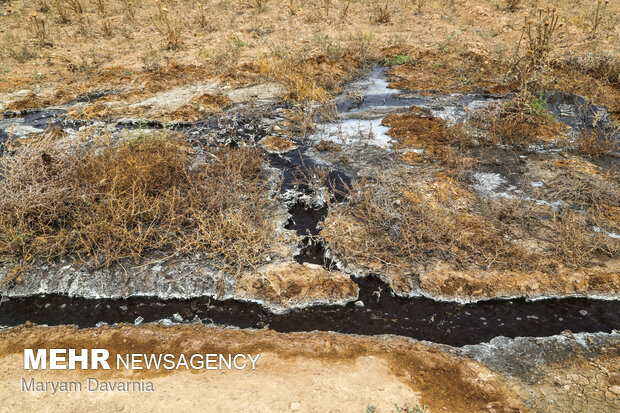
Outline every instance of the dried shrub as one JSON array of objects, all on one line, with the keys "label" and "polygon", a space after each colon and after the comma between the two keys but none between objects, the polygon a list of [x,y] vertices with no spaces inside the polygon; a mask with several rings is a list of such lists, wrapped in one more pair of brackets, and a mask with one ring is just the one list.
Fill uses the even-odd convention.
[{"label": "dried shrub", "polygon": [[113,34],[113,30],[111,24],[111,20],[108,18],[104,18],[102,21],[102,31],[105,37],[107,38],[111,38]]},{"label": "dried shrub", "polygon": [[202,3],[197,4],[198,7],[197,14],[194,18],[195,24],[200,28],[206,30],[210,32],[218,30],[214,25],[211,19],[207,17],[207,11]]},{"label": "dried shrub", "polygon": [[158,251],[174,254],[201,251],[214,260],[214,265],[230,271],[255,266],[279,240],[273,217],[275,204],[270,195],[273,186],[264,168],[261,154],[253,149],[207,149],[206,160],[198,163],[192,149],[180,138],[174,136],[142,134],[117,142],[102,137],[86,142],[75,140],[59,141],[49,134],[17,150],[14,155],[4,155],[0,161],[0,257],[11,262],[31,262],[70,256],[106,265],[128,258],[138,261],[148,253]]},{"label": "dried shrub", "polygon": [[352,2],[352,0],[344,0],[343,7],[340,14],[341,18],[342,21],[346,20],[347,17],[350,9],[350,6]]},{"label": "dried shrub", "polygon": [[601,80],[615,86],[620,87],[620,57],[614,54],[596,53],[588,53],[587,55],[579,56],[572,55],[560,60],[556,62],[556,66],[560,67],[567,67]]},{"label": "dried shrub", "polygon": [[38,16],[37,13],[31,13],[29,20],[29,28],[33,36],[37,39],[37,43],[41,46],[52,46],[52,43],[49,41],[48,32],[45,19]]},{"label": "dried shrub", "polygon": [[561,216],[557,216],[554,222],[555,229],[558,237],[554,252],[568,265],[572,267],[582,267],[590,262],[593,255],[600,247],[598,237],[593,236],[585,217],[570,211]]},{"label": "dried shrub", "polygon": [[75,14],[80,15],[84,13],[84,8],[82,5],[80,0],[66,0],[66,2],[69,7]]},{"label": "dried shrub", "polygon": [[130,19],[128,20],[134,21],[135,19],[136,7],[135,0],[121,0],[121,4],[125,15]]},{"label": "dried shrub", "polygon": [[525,17],[524,32],[527,38],[527,52],[528,58],[532,65],[538,65],[544,62],[552,48],[552,43],[553,35],[558,25],[559,16],[556,8],[551,9],[539,8],[536,19]]},{"label": "dried shrub", "polygon": [[597,0],[597,4],[593,20],[591,37],[594,38],[596,37],[597,29],[599,28],[601,21],[605,15],[606,7],[610,0]]},{"label": "dried shrub", "polygon": [[56,12],[58,16],[58,21],[59,23],[64,24],[70,22],[69,12],[70,13],[69,5],[66,1],[58,0],[53,0],[52,3]]},{"label": "dried shrub", "polygon": [[180,25],[170,15],[170,10],[162,5],[162,1],[156,0],[157,8],[152,18],[153,23],[156,29],[164,39],[165,47],[166,50],[178,50],[182,44],[182,30]]},{"label": "dried shrub", "polygon": [[607,131],[600,127],[593,129],[582,129],[574,142],[568,144],[569,150],[595,159],[605,155],[609,155],[617,153],[620,151],[620,142],[616,141],[617,130],[615,129]]},{"label": "dried shrub", "polygon": [[418,14],[422,14],[422,10],[424,7],[426,3],[426,0],[414,0],[414,2],[416,9],[416,13]]},{"label": "dried shrub", "polygon": [[[378,262],[390,266],[405,267],[437,260],[443,260],[464,268],[474,265],[486,269],[533,269],[536,265],[536,259],[522,247],[506,239],[503,235],[502,223],[491,213],[491,208],[455,180],[440,172],[425,176],[426,172],[399,169],[396,173],[383,173],[374,178],[363,177],[354,183],[349,190],[348,201],[331,209],[320,235],[339,258],[346,260],[356,260],[367,263]],[[470,212],[475,205],[479,210],[489,212],[488,216]]]},{"label": "dried shrub", "polygon": [[36,2],[37,9],[39,12],[46,13],[50,11],[50,7],[48,1],[49,0],[36,0],[35,4]]},{"label": "dried shrub", "polygon": [[107,16],[106,0],[92,0],[94,5],[96,9],[98,14],[102,16]]},{"label": "dried shrub", "polygon": [[580,164],[568,162],[565,166],[560,160],[557,164],[561,165],[560,174],[548,183],[549,199],[562,201],[568,204],[572,207],[584,211],[596,211],[604,214],[607,209],[612,208],[620,208],[620,185],[618,179],[617,172],[613,171],[606,173],[594,167],[590,170],[584,169],[587,163]]},{"label": "dried shrub", "polygon": [[371,19],[373,21],[380,24],[385,24],[391,22],[391,12],[389,9],[389,2],[384,3],[386,4],[379,3],[375,5]]},{"label": "dried shrub", "polygon": [[547,111],[547,104],[545,99],[541,97],[535,97],[526,92],[518,95],[510,101],[499,105],[483,109],[472,115],[473,124],[483,130],[484,134],[479,140],[482,145],[495,145],[500,144],[507,145],[524,146],[539,140],[555,140],[565,131],[565,126],[553,118]]},{"label": "dried shrub", "polygon": [[512,12],[516,11],[521,2],[521,0],[506,0],[506,6],[507,10]]},{"label": "dried shrub", "polygon": [[287,92],[285,97],[287,101],[296,102],[312,101],[321,102],[325,102],[330,98],[330,94],[317,81],[314,74],[308,66],[303,63],[291,58],[282,58],[274,57],[272,58],[263,58],[258,63],[258,68],[260,73],[272,79],[282,83],[286,88]]},{"label": "dried shrub", "polygon": [[267,4],[268,0],[252,0],[251,4],[258,12],[262,12],[265,11]]}]

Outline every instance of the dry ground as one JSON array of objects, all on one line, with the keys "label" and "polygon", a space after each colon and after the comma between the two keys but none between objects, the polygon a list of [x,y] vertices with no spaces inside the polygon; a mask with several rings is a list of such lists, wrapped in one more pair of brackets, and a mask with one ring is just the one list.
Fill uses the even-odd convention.
[{"label": "dry ground", "polygon": [[[160,7],[156,1],[113,0],[102,2],[102,10],[90,1],[61,2],[12,0],[0,2],[0,93],[31,90],[8,99],[7,109],[18,109],[67,102],[84,92],[114,90],[117,94],[95,99],[81,117],[105,116],[116,112],[108,107],[119,102],[121,107],[172,87],[203,81],[220,82],[235,86],[274,81],[287,86],[286,97],[292,100],[324,100],[367,61],[397,55],[409,55],[411,62],[395,69],[399,87],[425,89],[432,83],[434,90],[461,91],[477,87],[506,92],[514,87],[509,71],[518,48],[525,16],[535,17],[538,7],[557,7],[561,25],[554,34],[549,60],[553,64],[537,81],[541,84],[585,94],[618,110],[618,72],[619,10],[617,2],[604,3],[595,33],[596,1],[578,0],[564,2],[538,1],[521,2],[515,11],[509,11],[503,2],[482,0],[388,1],[379,7],[376,2],[360,0],[315,1],[301,3],[297,1],[210,1],[162,0]],[[207,104],[198,95],[164,114],[169,119],[191,119],[226,105],[228,101],[222,97],[209,98]]]},{"label": "dry ground", "polygon": [[[454,349],[389,336],[365,337],[325,333],[277,333],[267,330],[225,330],[201,326],[178,326],[168,327],[147,325],[138,327],[127,326],[77,330],[73,327],[40,327],[24,326],[0,332],[0,396],[3,400],[0,411],[126,411],[160,411],[162,405],[173,405],[180,411],[287,411],[366,412],[369,406],[375,406],[377,412],[395,412],[395,405],[404,406],[428,405],[430,412],[518,412],[585,411],[612,412],[619,402],[618,351],[617,337],[577,339],[568,335],[545,344],[533,369],[531,360],[520,360],[518,355],[530,346],[538,346],[533,339],[521,339],[521,344],[506,342],[487,367],[477,361],[455,355]],[[112,354],[151,353],[261,353],[254,371],[201,371],[195,372],[162,370],[122,371],[49,371],[28,372],[23,370],[23,348],[107,348]],[[74,393],[57,395],[22,393],[19,389],[21,377],[55,381],[63,380],[84,381],[90,376],[99,380],[145,380],[154,382],[155,393],[121,394]],[[593,344],[591,349],[583,345],[583,340]]]},{"label": "dry ground", "polygon": [[[153,326],[76,330],[70,327],[50,328],[20,328],[2,332],[0,390],[4,400],[3,407],[13,411],[24,411],[45,406],[50,409],[85,408],[154,411],[163,403],[173,403],[176,408],[187,411],[203,406],[239,411],[294,411],[297,405],[299,411],[366,411],[367,406],[375,406],[382,412],[394,411],[394,404],[414,406],[428,404],[432,412],[446,410],[451,412],[490,411],[487,406],[495,406],[496,411],[529,411],[511,394],[510,383],[476,362],[449,355],[438,349],[397,338],[381,339],[345,336],[327,333],[279,334],[268,331],[242,331],[211,329],[201,326],[168,328]],[[33,347],[84,347],[96,346],[116,353],[147,352],[182,353],[213,352],[262,354],[255,371],[229,372],[212,371],[195,373],[162,371],[118,372],[40,372],[32,375],[37,380],[83,380],[87,377],[95,377],[101,380],[144,379],[153,381],[156,393],[131,396],[117,394],[92,396],[87,394],[58,395],[54,396],[26,394],[18,391],[21,376],[31,376],[23,371],[22,349]]]}]

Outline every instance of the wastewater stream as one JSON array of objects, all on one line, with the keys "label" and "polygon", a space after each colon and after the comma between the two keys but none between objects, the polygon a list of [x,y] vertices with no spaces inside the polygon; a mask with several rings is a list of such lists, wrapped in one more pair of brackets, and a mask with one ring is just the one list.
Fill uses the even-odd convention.
[{"label": "wastewater stream", "polygon": [[[131,297],[124,299],[88,299],[58,295],[42,295],[14,298],[4,297],[0,298],[0,326],[7,327],[30,322],[50,325],[75,324],[82,328],[119,323],[202,323],[235,328],[269,328],[279,332],[310,331],[316,330],[368,335],[392,334],[456,346],[485,342],[499,336],[551,336],[568,329],[574,332],[609,332],[620,329],[620,301],[581,298],[517,299],[491,300],[468,304],[437,301],[423,297],[403,298],[394,296],[388,286],[376,277],[354,278],[360,289],[358,300],[345,305],[317,306],[293,310],[284,314],[273,314],[259,304],[235,300],[220,301],[205,297],[182,300],[178,299],[166,300],[149,297]],[[388,89],[385,68],[375,67],[364,80],[351,83],[345,92],[335,100],[339,115],[335,122],[320,125],[317,132],[307,139],[311,142],[329,140],[339,144],[370,145],[389,150],[391,139],[384,133],[388,130],[379,123],[386,114],[398,112],[409,106],[417,106],[451,123],[462,121],[469,111],[507,97],[478,94],[435,96],[419,96]],[[309,237],[318,233],[320,223],[327,212],[326,206],[311,206],[298,202],[290,205],[291,218],[286,226],[306,238],[296,261],[332,266],[324,255],[323,247]],[[5,119],[0,119],[0,141],[6,140],[11,130],[34,131],[44,130],[50,122],[64,128],[78,128],[86,123],[65,120],[61,109],[4,114]],[[581,98],[554,93],[549,95],[550,112],[573,128],[586,127],[595,119],[604,123],[606,115],[604,108],[584,104]],[[288,153],[269,156],[270,165],[281,170],[283,177],[282,190],[304,190],[295,184],[295,172],[299,167],[310,168],[318,164],[304,154],[306,147]],[[238,117],[235,136],[218,135],[219,141],[229,143],[249,137],[257,141],[268,133],[258,124]],[[220,119],[194,123],[173,125],[173,129],[186,132],[190,140],[199,139],[206,132],[223,130]],[[347,174],[336,166],[329,178],[341,188],[352,180]],[[116,124],[117,128],[158,128],[164,126],[156,122],[141,124],[125,122]]]}]

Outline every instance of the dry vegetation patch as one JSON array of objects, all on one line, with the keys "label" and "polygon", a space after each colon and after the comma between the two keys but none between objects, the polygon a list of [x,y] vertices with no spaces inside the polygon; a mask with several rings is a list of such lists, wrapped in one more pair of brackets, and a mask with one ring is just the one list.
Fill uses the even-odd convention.
[{"label": "dry vegetation patch", "polygon": [[429,49],[414,53],[408,63],[396,66],[389,73],[395,78],[390,87],[406,90],[420,91],[424,93],[438,93],[469,92],[477,90],[483,90],[495,93],[505,93],[517,87],[518,83],[504,74],[508,69],[505,63],[497,60],[485,52],[474,49],[468,51],[440,50]]},{"label": "dry vegetation patch", "polygon": [[[586,210],[570,205],[557,209],[551,204],[559,197],[543,197],[540,202],[527,196],[510,199],[484,196],[470,189],[466,182],[440,168],[427,167],[423,170],[416,168],[393,168],[388,171],[375,171],[373,178],[362,177],[351,186],[347,202],[331,208],[320,235],[333,255],[350,271],[358,273],[374,273],[383,276],[398,294],[411,294],[417,287],[435,296],[466,299],[521,295],[578,294],[590,293],[612,295],[620,291],[619,253],[620,242],[609,235],[618,225],[618,207],[590,199]],[[618,186],[600,194],[613,198],[605,201],[616,203]],[[584,189],[591,182],[581,177],[578,183]],[[573,186],[575,197],[589,197]],[[555,182],[550,185],[551,190],[557,186]],[[600,184],[593,192],[600,192]]]},{"label": "dry vegetation patch", "polygon": [[552,115],[547,112],[547,102],[542,96],[536,97],[528,93],[521,93],[508,102],[486,108],[475,113],[472,117],[474,126],[480,128],[483,132],[483,136],[479,140],[480,144],[493,145],[526,146],[531,143],[538,141],[558,141],[566,130],[566,126],[555,119]]},{"label": "dry vegetation patch", "polygon": [[72,140],[57,141],[50,136],[42,136],[34,143],[20,147],[13,155],[5,154],[0,160],[0,253],[4,260],[25,264],[70,255],[105,265],[127,258],[138,260],[150,251],[160,250],[174,254],[200,250],[212,258],[215,264],[226,269],[241,269],[251,267],[263,259],[280,237],[273,219],[275,204],[270,195],[273,190],[260,153],[253,149],[214,148],[206,150],[206,161],[198,162],[193,149],[175,135],[142,133],[117,141],[102,136],[88,141]]},{"label": "dry vegetation patch", "polygon": [[[543,51],[555,64],[550,71],[540,74],[540,81],[563,88],[578,80],[580,93],[595,95],[603,102],[614,105],[608,89],[603,93],[583,79],[567,79],[561,72],[585,74],[591,80],[605,79],[605,83],[617,84],[617,73],[618,5],[613,2],[600,7],[584,2],[561,3],[542,0],[532,3],[505,1],[507,8],[489,0],[445,1],[392,1],[379,4],[371,1],[313,0],[301,7],[298,2],[230,1],[196,3],[178,0],[136,0],[30,2],[14,0],[1,3],[0,27],[6,28],[0,35],[0,91],[55,89],[66,92],[66,98],[53,101],[63,104],[79,93],[95,90],[104,84],[101,79],[91,82],[98,74],[117,68],[118,83],[127,84],[136,93],[155,93],[136,78],[142,68],[159,73],[165,87],[173,87],[167,74],[168,63],[174,61],[201,68],[202,78],[220,78],[234,84],[272,79],[285,84],[289,90],[288,100],[323,100],[339,88],[339,83],[368,59],[382,60],[396,51],[407,58],[407,63],[396,65],[393,71],[399,78],[394,84],[399,87],[425,91],[431,85],[442,93],[480,89],[504,93],[515,89],[515,76],[511,72],[515,49],[519,50],[523,21],[529,27],[527,43],[538,47],[521,46],[521,50]],[[252,70],[265,58],[275,62],[265,71]],[[547,10],[561,17],[546,26]],[[563,58],[568,47],[575,57],[569,61]],[[186,72],[182,80],[188,84],[194,77]],[[583,60],[594,50],[590,63]],[[312,62],[328,58],[329,64]]]},{"label": "dry vegetation patch", "polygon": [[333,209],[324,223],[321,235],[329,245],[330,249],[338,256],[381,267],[385,265],[411,271],[417,266],[427,264],[438,260],[451,262],[459,268],[467,268],[474,265],[484,268],[502,269],[511,268],[531,269],[537,267],[536,257],[517,244],[504,237],[504,225],[490,204],[482,200],[452,177],[438,170],[432,171],[409,170],[404,168],[388,173],[382,173],[374,179],[364,178],[355,182],[350,190],[348,202]]}]

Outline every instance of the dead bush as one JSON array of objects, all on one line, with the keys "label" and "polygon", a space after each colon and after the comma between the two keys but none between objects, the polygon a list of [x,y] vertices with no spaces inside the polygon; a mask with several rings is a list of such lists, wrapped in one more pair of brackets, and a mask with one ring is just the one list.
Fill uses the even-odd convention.
[{"label": "dead bush", "polygon": [[552,48],[552,44],[553,36],[558,25],[559,16],[556,8],[539,8],[536,18],[525,18],[524,32],[527,39],[527,53],[528,59],[534,67],[544,62]]},{"label": "dead bush", "polygon": [[547,185],[549,190],[549,199],[556,200],[560,200],[575,208],[583,211],[588,210],[595,211],[605,214],[605,210],[612,208],[620,208],[620,187],[618,179],[617,172],[610,172],[606,173],[595,169],[591,171],[583,171],[579,170],[577,165],[573,165],[569,163],[561,169],[561,173]]},{"label": "dead bush", "polygon": [[370,20],[380,24],[388,24],[391,20],[391,12],[389,9],[389,1],[384,4],[379,3],[375,5],[372,16]]},{"label": "dead bush", "polygon": [[554,66],[561,68],[566,67],[577,71],[581,73],[587,74],[615,86],[620,86],[620,57],[612,54],[596,53],[592,53],[582,56],[570,56],[555,62]]},{"label": "dead bush", "polygon": [[70,12],[70,7],[69,2],[58,0],[52,0],[52,4],[58,16],[58,22],[62,24],[69,23],[71,18],[69,16]]},{"label": "dead bush", "polygon": [[258,69],[260,73],[272,79],[282,83],[286,87],[287,93],[285,98],[289,101],[296,102],[312,101],[321,102],[326,102],[330,97],[329,92],[318,82],[312,69],[309,65],[289,57],[282,58],[275,57],[271,58],[263,58],[258,63]]},{"label": "dead bush", "polygon": [[415,3],[416,11],[417,14],[420,15],[422,14],[422,10],[424,7],[426,3],[426,0],[415,0],[414,3]]},{"label": "dead bush", "polygon": [[[373,179],[365,177],[355,181],[349,191],[348,202],[331,209],[328,217],[323,224],[321,235],[335,254],[342,259],[366,262],[379,262],[390,266],[405,267],[437,260],[447,261],[463,269],[474,265],[484,269],[533,269],[538,261],[522,247],[505,238],[502,234],[502,224],[482,201],[453,179],[440,172],[432,173],[400,169],[396,174],[382,174]],[[474,207],[489,212],[488,216],[471,212]]]},{"label": "dead bush", "polygon": [[4,155],[0,161],[0,257],[9,262],[31,262],[68,256],[105,266],[131,257],[136,263],[150,252],[159,251],[175,255],[201,250],[220,268],[232,271],[255,266],[279,240],[273,218],[275,204],[270,195],[272,185],[263,167],[263,159],[257,150],[245,148],[217,148],[207,150],[205,162],[197,162],[193,150],[180,138],[163,134],[142,134],[116,142],[108,138],[93,138],[85,143],[74,139],[60,142],[49,135],[18,149],[13,156]]},{"label": "dead bush", "polygon": [[565,129],[565,126],[556,120],[547,111],[547,101],[542,97],[535,97],[526,92],[520,94],[511,101],[495,106],[483,109],[472,115],[472,123],[483,131],[484,135],[479,140],[481,144],[524,146],[536,141],[557,140]]},{"label": "dead bush", "polygon": [[620,144],[616,139],[617,130],[607,131],[601,128],[596,128],[594,129],[582,129],[574,142],[567,144],[569,149],[574,152],[596,159],[604,155],[614,154],[620,151]]},{"label": "dead bush", "polygon": [[46,25],[45,19],[38,16],[37,13],[31,13],[29,20],[29,27],[32,34],[36,39],[40,46],[52,46],[52,44],[49,40],[49,31]]},{"label": "dead bush", "polygon": [[152,19],[155,28],[161,35],[164,39],[165,49],[170,50],[177,50],[182,44],[182,29],[174,17],[171,18],[169,9],[163,6],[161,1],[156,1],[157,7]]},{"label": "dead bush", "polygon": [[585,217],[570,211],[561,216],[556,216],[554,223],[558,237],[555,249],[555,253],[568,265],[574,267],[582,267],[590,262],[592,256],[600,247],[599,241],[589,228]]},{"label": "dead bush", "polygon": [[512,12],[516,11],[521,2],[521,0],[506,0],[506,6],[507,10]]}]

